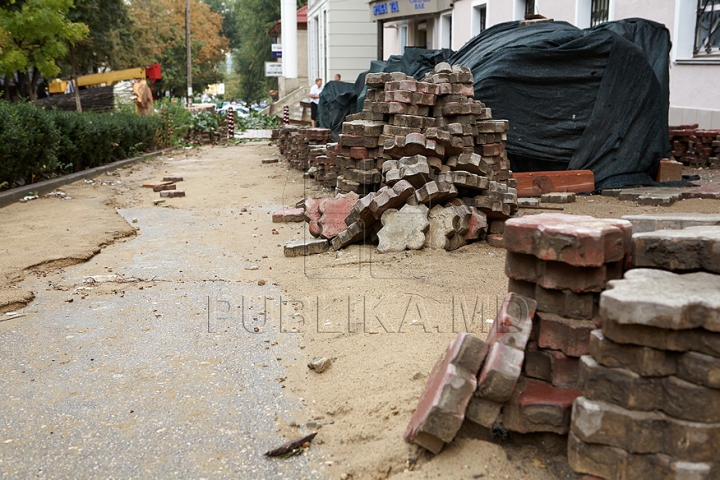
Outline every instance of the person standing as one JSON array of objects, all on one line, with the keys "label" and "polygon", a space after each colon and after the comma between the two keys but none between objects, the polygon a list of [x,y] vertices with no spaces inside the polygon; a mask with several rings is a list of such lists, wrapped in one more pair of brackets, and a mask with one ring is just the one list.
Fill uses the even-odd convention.
[{"label": "person standing", "polygon": [[341,75],[339,74],[335,74],[334,79],[334,81],[339,82],[341,81]]},{"label": "person standing", "polygon": [[311,87],[310,93],[309,95],[311,99],[311,119],[312,127],[315,128],[318,114],[319,97],[323,89],[321,77],[315,80],[315,85]]}]

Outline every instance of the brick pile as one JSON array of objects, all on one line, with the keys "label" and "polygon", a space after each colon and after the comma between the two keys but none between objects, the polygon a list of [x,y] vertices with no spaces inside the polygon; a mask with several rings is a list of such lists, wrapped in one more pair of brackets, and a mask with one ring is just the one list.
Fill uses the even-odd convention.
[{"label": "brick pile", "polygon": [[705,130],[699,129],[697,124],[670,127],[669,132],[673,157],[684,164],[693,167],[699,167],[720,168],[720,156],[717,142],[720,137],[720,130]]},{"label": "brick pile", "polygon": [[492,120],[491,110],[474,99],[473,78],[468,68],[440,63],[419,82],[401,73],[370,73],[365,80],[369,87],[362,112],[348,116],[338,140],[337,164],[340,169],[337,186],[339,191],[366,192],[346,220],[348,227],[344,235],[332,244],[336,249],[377,234],[380,253],[427,247],[453,250],[472,241],[485,239],[489,220],[497,223],[496,230],[501,232],[504,221],[518,212],[516,182],[512,179],[504,143],[509,123],[505,120]]},{"label": "brick pile", "polygon": [[308,170],[310,166],[310,161],[311,147],[315,158],[323,152],[315,150],[315,146],[324,146],[333,138],[330,129],[316,128],[301,128],[293,126],[284,126],[283,128],[273,131],[272,137],[276,142],[282,156],[289,162],[292,167],[304,172]]},{"label": "brick pile", "polygon": [[686,219],[676,215],[635,219],[645,232],[633,235],[633,270],[627,272],[624,279],[611,281],[600,299],[601,328],[590,333],[590,354],[581,357],[580,384],[582,396],[575,401],[568,447],[568,462],[576,472],[603,478],[711,479],[720,478],[720,462],[716,454],[720,441],[720,300],[720,227],[716,226],[720,216],[712,215]]}]

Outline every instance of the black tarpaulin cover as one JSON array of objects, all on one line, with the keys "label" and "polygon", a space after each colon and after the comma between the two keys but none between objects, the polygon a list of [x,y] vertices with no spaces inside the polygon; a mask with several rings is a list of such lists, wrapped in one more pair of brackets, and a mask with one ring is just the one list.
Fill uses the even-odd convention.
[{"label": "black tarpaulin cover", "polygon": [[335,138],[341,133],[342,125],[346,116],[356,112],[357,95],[354,84],[346,82],[330,81],[323,88],[318,103],[318,126],[331,129]]},{"label": "black tarpaulin cover", "polygon": [[[643,19],[627,19],[582,30],[564,22],[545,22],[522,27],[518,21],[496,25],[474,38],[448,58],[448,51],[430,51],[407,49],[405,55],[392,57],[386,62],[372,62],[371,72],[400,71],[419,79],[441,61],[469,67],[474,75],[475,98],[491,108],[495,119],[508,119],[511,123],[506,145],[513,171],[589,169],[594,172],[597,189],[653,184],[660,158],[669,156],[668,125],[669,85],[668,60],[671,46],[669,32],[663,25]],[[328,101],[323,108],[332,112],[333,123],[319,123],[326,127],[335,126],[337,135],[341,124],[337,119],[355,111],[351,106],[351,95],[329,102],[332,91],[328,91]],[[358,77],[353,91],[360,105],[364,97],[364,79],[367,72]]]}]

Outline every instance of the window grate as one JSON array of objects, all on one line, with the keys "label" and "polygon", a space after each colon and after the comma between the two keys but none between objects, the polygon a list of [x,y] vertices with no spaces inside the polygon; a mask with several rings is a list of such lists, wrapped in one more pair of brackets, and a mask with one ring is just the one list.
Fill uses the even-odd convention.
[{"label": "window grate", "polygon": [[609,4],[610,0],[592,0],[591,5],[591,27],[594,27],[609,20]]},{"label": "window grate", "polygon": [[694,55],[703,55],[716,54],[720,53],[720,0],[698,0],[697,17],[696,22],[694,47],[693,51]]}]

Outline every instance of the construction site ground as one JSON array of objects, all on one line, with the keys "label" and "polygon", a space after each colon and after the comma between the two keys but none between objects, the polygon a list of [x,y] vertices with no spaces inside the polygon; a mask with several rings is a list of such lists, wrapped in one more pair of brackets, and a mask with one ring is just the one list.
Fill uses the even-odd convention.
[{"label": "construction site ground", "polygon": [[[39,477],[344,478],[575,478],[565,462],[561,443],[552,437],[516,438],[463,427],[457,439],[434,457],[401,438],[435,361],[458,331],[469,331],[484,337],[508,286],[504,270],[505,251],[479,241],[454,251],[426,250],[380,255],[372,245],[357,245],[315,256],[286,258],[282,245],[308,235],[305,223],[271,223],[271,213],[309,196],[331,196],[284,163],[261,165],[261,159],[278,156],[276,148],[263,141],[239,146],[176,150],[62,189],[72,199],[44,198],[0,208],[0,329],[1,407],[0,474],[15,478]],[[599,195],[581,196],[563,212],[608,217],[654,212],[718,213],[720,200],[686,199],[667,207],[639,206],[634,202]],[[154,204],[160,195],[141,185],[169,174],[181,174],[187,196]],[[263,457],[265,451],[313,431],[319,432],[305,454],[281,460]],[[319,355],[333,360],[322,374],[307,368],[308,362]],[[700,171],[704,182],[718,185],[720,174]]]}]

